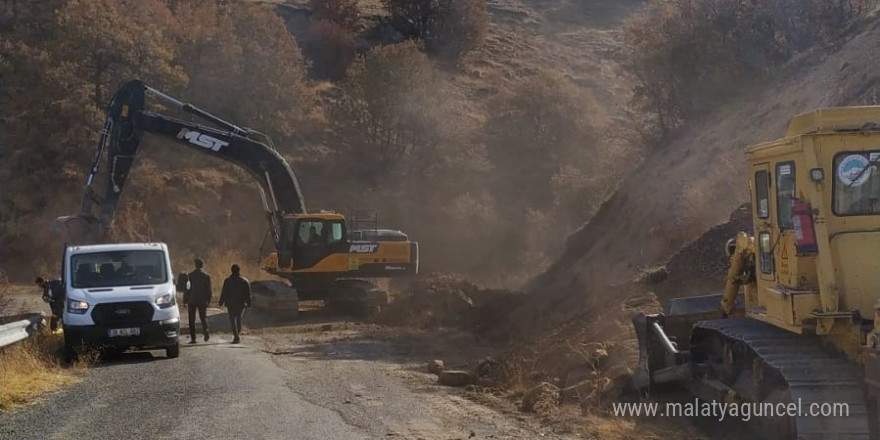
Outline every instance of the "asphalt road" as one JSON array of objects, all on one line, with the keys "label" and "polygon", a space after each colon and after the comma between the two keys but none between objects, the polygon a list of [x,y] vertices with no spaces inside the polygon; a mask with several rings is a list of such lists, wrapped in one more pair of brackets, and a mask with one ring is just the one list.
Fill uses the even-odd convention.
[{"label": "asphalt road", "polygon": [[363,439],[368,437],[347,423],[334,411],[311,403],[288,387],[282,370],[263,353],[249,346],[248,339],[243,346],[233,346],[215,336],[210,342],[193,346],[185,345],[179,359],[165,359],[160,352],[128,354],[96,365],[82,382],[31,407],[0,415],[0,439],[224,439],[228,438],[299,439]]},{"label": "asphalt road", "polygon": [[[244,336],[242,345],[231,345],[229,334],[215,333],[209,343],[183,344],[179,359],[166,359],[161,351],[123,354],[118,358],[100,362],[89,370],[82,382],[41,399],[33,405],[0,414],[0,439],[314,439],[479,439],[560,438],[538,428],[533,420],[490,408],[465,398],[461,390],[437,386],[435,377],[423,372],[425,359],[431,357],[431,343],[387,333],[380,338],[350,329],[361,326],[335,321],[329,324],[320,323],[305,331],[265,329]],[[217,315],[214,322],[223,323]]]}]

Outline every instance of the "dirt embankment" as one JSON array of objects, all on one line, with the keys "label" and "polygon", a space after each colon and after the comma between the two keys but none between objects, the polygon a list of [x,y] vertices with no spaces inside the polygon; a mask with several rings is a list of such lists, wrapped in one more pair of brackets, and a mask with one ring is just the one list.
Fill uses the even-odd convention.
[{"label": "dirt embankment", "polygon": [[752,217],[749,204],[743,204],[732,213],[728,221],[712,228],[697,239],[674,254],[667,263],[654,269],[663,273],[662,278],[654,281],[651,288],[662,302],[672,298],[703,295],[719,293],[724,285],[728,267],[728,259],[724,250],[725,243],[742,231],[752,233]]},{"label": "dirt embankment", "polygon": [[446,274],[432,274],[414,281],[402,292],[397,293],[393,301],[374,319],[380,324],[424,329],[435,328],[459,328],[496,340],[505,340],[509,332],[504,324],[509,314],[525,298],[522,293],[508,290],[494,289],[484,289],[458,275]]}]

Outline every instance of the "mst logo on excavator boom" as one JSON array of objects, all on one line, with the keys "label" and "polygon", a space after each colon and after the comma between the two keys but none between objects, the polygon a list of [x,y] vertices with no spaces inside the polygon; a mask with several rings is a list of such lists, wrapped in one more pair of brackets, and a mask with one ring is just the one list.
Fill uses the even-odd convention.
[{"label": "mst logo on excavator boom", "polygon": [[177,136],[180,139],[186,139],[191,143],[196,145],[216,152],[221,150],[225,146],[229,145],[229,143],[215,138],[211,136],[192,130],[183,127]]}]

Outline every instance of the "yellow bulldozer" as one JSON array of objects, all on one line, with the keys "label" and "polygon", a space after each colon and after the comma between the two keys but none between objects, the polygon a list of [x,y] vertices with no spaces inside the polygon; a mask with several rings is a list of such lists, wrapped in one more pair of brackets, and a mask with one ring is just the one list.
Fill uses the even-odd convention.
[{"label": "yellow bulldozer", "polygon": [[791,119],[785,138],[748,147],[749,183],[754,231],[740,233],[725,245],[730,262],[724,294],[672,299],[661,314],[635,316],[633,320],[640,345],[640,360],[633,382],[641,390],[667,383],[678,383],[705,402],[749,404],[769,411],[750,424],[760,437],[784,439],[878,439],[878,395],[880,391],[880,106],[817,109]]}]

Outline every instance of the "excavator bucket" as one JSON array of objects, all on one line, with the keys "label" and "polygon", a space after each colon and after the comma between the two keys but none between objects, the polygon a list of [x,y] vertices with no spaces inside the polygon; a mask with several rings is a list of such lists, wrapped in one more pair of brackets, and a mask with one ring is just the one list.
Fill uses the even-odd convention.
[{"label": "excavator bucket", "polygon": [[54,220],[51,231],[53,242],[60,243],[66,243],[70,245],[80,245],[91,244],[100,242],[103,232],[103,226],[94,216],[78,215],[59,216]]}]

